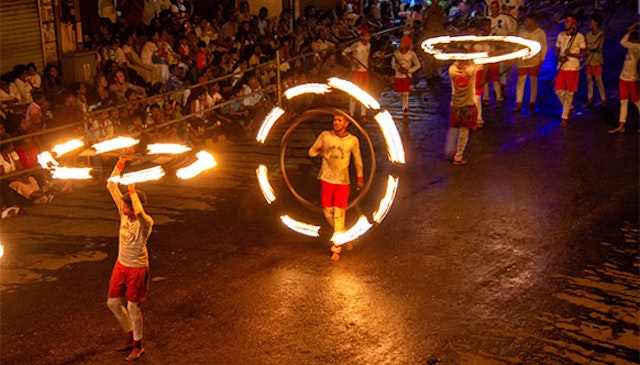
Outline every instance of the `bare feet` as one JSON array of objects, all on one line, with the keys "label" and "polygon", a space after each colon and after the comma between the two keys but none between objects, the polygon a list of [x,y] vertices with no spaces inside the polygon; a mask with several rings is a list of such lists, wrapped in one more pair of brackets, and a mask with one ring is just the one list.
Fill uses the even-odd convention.
[{"label": "bare feet", "polygon": [[331,261],[338,261],[340,258],[340,254],[336,252],[332,252],[331,259]]},{"label": "bare feet", "polygon": [[135,361],[139,359],[144,353],[146,351],[141,347],[136,347],[138,346],[134,347],[133,348],[131,352],[125,359],[127,361]]}]

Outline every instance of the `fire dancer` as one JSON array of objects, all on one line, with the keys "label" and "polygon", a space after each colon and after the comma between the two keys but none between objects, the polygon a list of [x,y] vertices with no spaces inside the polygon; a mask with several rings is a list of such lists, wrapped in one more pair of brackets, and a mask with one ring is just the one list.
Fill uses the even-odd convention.
[{"label": "fire dancer", "polygon": [[[370,42],[371,35],[367,27],[359,29],[359,41],[354,43],[342,52],[343,56],[349,56],[352,64],[352,82],[364,90],[368,92],[370,84],[369,61],[371,46]],[[356,103],[355,99],[351,98],[349,104],[349,110],[351,115],[353,116],[355,111]],[[366,108],[361,106],[361,122],[366,122]]]},{"label": "fire dancer", "polygon": [[617,128],[607,131],[611,134],[620,133],[625,133],[625,128],[630,100],[640,112],[640,79],[638,75],[638,63],[640,59],[640,40],[638,36],[638,31],[640,27],[640,22],[637,22],[631,26],[623,37],[620,43],[624,48],[627,48],[627,54],[625,58],[619,80],[619,93],[620,103],[619,124]]},{"label": "fire dancer", "polygon": [[392,67],[395,71],[394,84],[394,91],[397,92],[401,100],[404,116],[408,115],[409,101],[409,93],[411,90],[411,77],[421,66],[420,62],[416,54],[413,50],[411,38],[408,36],[402,36],[399,49],[394,52],[391,62]]},{"label": "fire dancer", "polygon": [[558,67],[558,71],[555,83],[555,90],[558,97],[563,106],[561,127],[566,127],[569,121],[571,109],[573,109],[573,101],[574,95],[578,88],[579,75],[579,71],[581,67],[580,60],[583,56],[586,49],[586,44],[584,36],[577,31],[577,20],[571,17],[567,17],[565,21],[564,31],[559,34],[556,41],[556,55],[560,63]]},{"label": "fire dancer", "polygon": [[[112,311],[125,334],[124,342],[115,349],[119,351],[132,350],[125,360],[132,361],[139,359],[145,352],[142,346],[143,330],[143,319],[141,311],[141,303],[145,301],[149,282],[149,262],[147,246],[147,241],[152,231],[153,220],[145,211],[143,206],[146,202],[146,194],[136,189],[134,184],[128,185],[128,193],[123,195],[116,182],[108,181],[107,186],[120,214],[119,244],[118,257],[111,275],[107,303],[108,308]],[[119,176],[129,158],[120,157],[110,177]]]},{"label": "fire dancer", "polygon": [[[318,137],[309,151],[309,157],[315,157],[321,154],[322,162],[318,178],[321,182],[321,205],[326,219],[336,232],[344,232],[346,210],[350,193],[350,185],[349,170],[351,155],[353,155],[357,178],[357,190],[362,189],[364,184],[363,171],[363,165],[358,138],[348,132],[349,121],[342,115],[336,114],[333,118],[333,131],[325,130]],[[336,261],[340,259],[341,245],[334,244],[331,248],[331,260]]]},{"label": "fire dancer", "polygon": [[530,89],[530,100],[528,104],[529,109],[533,110],[536,102],[538,89],[538,76],[547,52],[547,36],[543,29],[539,27],[538,20],[534,14],[530,14],[525,17],[524,26],[519,35],[524,38],[539,42],[541,46],[541,51],[533,57],[525,60],[519,60],[517,68],[517,73],[516,108],[513,110],[519,112],[522,108],[526,79],[529,75]]},{"label": "fire dancer", "polygon": [[[468,163],[463,156],[469,137],[470,131],[475,131],[477,128],[477,110],[474,99],[476,88],[476,77],[482,66],[474,64],[472,61],[462,60],[457,60],[449,67],[449,72],[452,88],[452,96],[450,114],[450,126],[448,134],[445,153],[446,157],[453,156],[452,165],[460,165]],[[457,144],[454,150],[454,142],[457,138]],[[486,78],[486,70],[481,74]]]}]

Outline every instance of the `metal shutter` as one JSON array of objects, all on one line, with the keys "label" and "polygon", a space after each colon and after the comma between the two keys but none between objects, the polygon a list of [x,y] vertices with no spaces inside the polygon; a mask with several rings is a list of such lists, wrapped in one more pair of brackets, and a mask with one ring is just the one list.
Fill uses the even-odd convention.
[{"label": "metal shutter", "polygon": [[33,61],[40,72],[44,69],[43,54],[38,5],[38,0],[0,0],[0,73],[4,73],[12,70],[15,65],[20,64],[26,64]]}]

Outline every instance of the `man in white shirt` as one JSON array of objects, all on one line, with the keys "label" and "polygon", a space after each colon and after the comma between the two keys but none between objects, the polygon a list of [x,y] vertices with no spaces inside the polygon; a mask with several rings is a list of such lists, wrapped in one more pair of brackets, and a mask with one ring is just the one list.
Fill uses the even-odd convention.
[{"label": "man in white shirt", "polygon": [[580,60],[584,55],[586,48],[585,37],[577,31],[577,22],[575,18],[571,17],[567,17],[565,21],[565,30],[558,35],[556,42],[556,55],[559,62],[558,73],[555,82],[555,90],[558,97],[563,106],[561,127],[567,127],[573,102],[574,95],[578,88],[579,72],[581,67]]},{"label": "man in white shirt", "polygon": [[[367,28],[362,28],[359,33],[359,40],[348,47],[341,54],[350,58],[352,65],[352,82],[364,90],[368,92],[370,83],[369,64],[369,59],[371,47],[370,41],[371,35]],[[356,103],[355,99],[351,98],[349,106],[350,115],[354,115]],[[366,108],[361,107],[361,121],[366,123]]]},{"label": "man in white shirt", "polygon": [[620,44],[627,49],[627,54],[625,58],[620,76],[619,85],[620,109],[619,123],[618,127],[609,131],[610,134],[625,132],[625,127],[628,111],[629,99],[633,102],[639,112],[640,110],[640,79],[638,73],[638,63],[640,59],[640,46],[638,34],[640,23],[637,22],[631,27],[621,40]]},{"label": "man in white shirt", "polygon": [[524,28],[520,31],[519,36],[540,43],[541,47],[541,51],[531,58],[524,60],[519,60],[517,70],[518,75],[516,97],[516,107],[513,111],[521,111],[526,79],[529,75],[530,87],[530,92],[529,109],[533,109],[537,98],[538,82],[538,76],[547,52],[547,40],[546,33],[539,27],[535,15],[531,14],[526,16],[524,23]]},{"label": "man in white shirt", "polygon": [[[349,168],[352,154],[355,162],[358,191],[364,187],[363,166],[358,138],[350,134],[347,130],[349,122],[343,115],[335,114],[333,120],[333,130],[325,130],[318,137],[313,145],[309,150],[309,157],[322,156],[322,163],[318,178],[321,182],[321,204],[325,217],[330,225],[334,228],[334,232],[344,232],[345,218],[350,192]],[[334,244],[331,249],[331,260],[336,261],[340,259],[341,245]]]}]

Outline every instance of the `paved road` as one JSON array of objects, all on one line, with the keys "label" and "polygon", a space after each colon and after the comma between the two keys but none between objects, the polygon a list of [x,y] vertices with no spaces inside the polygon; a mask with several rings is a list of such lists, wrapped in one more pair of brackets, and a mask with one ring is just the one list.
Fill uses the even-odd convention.
[{"label": "paved road", "polygon": [[[485,128],[473,136],[468,149],[469,165],[455,167],[442,158],[449,90],[445,81],[412,94],[412,114],[397,123],[407,148],[408,165],[401,169],[386,163],[380,134],[372,124],[364,126],[373,141],[378,170],[370,194],[348,214],[351,219],[374,206],[387,171],[401,177],[396,201],[387,219],[359,241],[338,263],[330,262],[327,241],[302,237],[282,227],[277,217],[283,210],[321,223],[319,214],[301,207],[284,189],[277,166],[273,170],[273,182],[284,202],[270,208],[258,191],[254,170],[259,162],[274,163],[279,157],[278,147],[221,143],[211,147],[221,166],[188,182],[170,179],[144,187],[150,198],[148,210],[157,223],[150,244],[152,282],[145,313],[146,364],[638,364],[639,332],[639,164],[638,135],[633,127],[623,135],[610,136],[606,132],[616,121],[616,99],[604,113],[580,108],[585,96],[579,95],[577,116],[566,130],[559,127],[557,100],[550,97],[533,113],[512,114],[513,96],[502,109],[490,105]],[[119,329],[105,305],[108,279],[116,254],[117,215],[103,184],[80,183],[72,194],[60,194],[52,204],[30,208],[14,219],[3,220],[1,238],[6,252],[0,263],[1,323],[0,353],[3,364],[110,364],[122,362],[123,355],[111,351]],[[314,202],[316,163],[304,157],[305,148],[326,122],[306,122],[290,137],[287,153],[287,171],[302,196]],[[398,117],[399,106],[391,93],[381,100]],[[610,63],[608,85],[615,85],[617,60]],[[614,51],[617,34],[612,34],[608,46]]]}]

